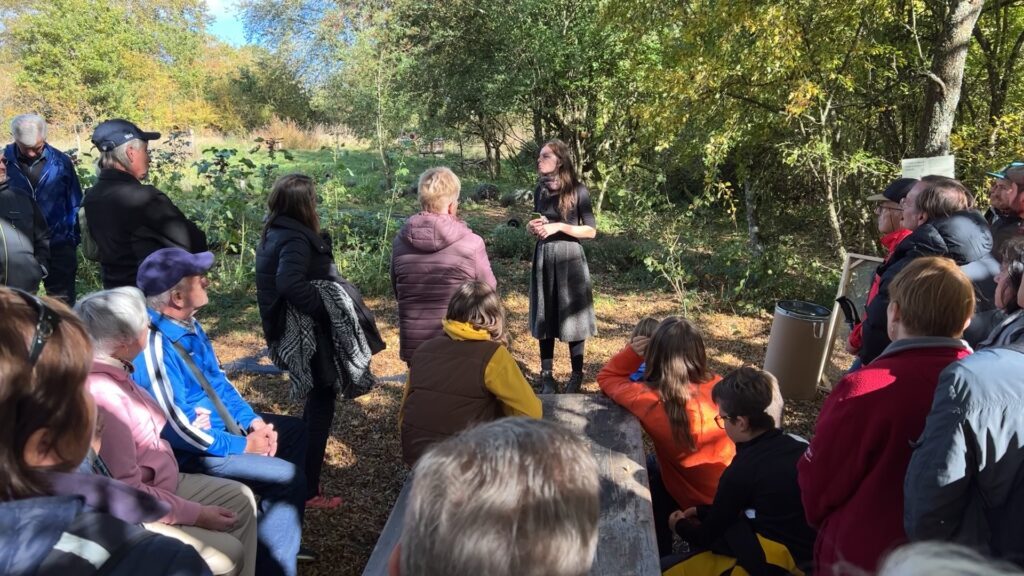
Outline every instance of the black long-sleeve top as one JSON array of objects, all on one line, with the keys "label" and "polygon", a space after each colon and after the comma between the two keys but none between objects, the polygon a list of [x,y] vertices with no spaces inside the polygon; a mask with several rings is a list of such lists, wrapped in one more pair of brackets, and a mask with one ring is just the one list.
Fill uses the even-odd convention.
[{"label": "black long-sleeve top", "polygon": [[704,548],[711,548],[733,523],[747,517],[756,533],[785,545],[799,566],[811,561],[816,532],[806,524],[797,477],[797,462],[807,448],[806,441],[774,428],[749,441],[736,444],[736,457],[722,474],[713,504],[696,507],[700,524],[684,521],[677,522],[676,531],[683,539]]},{"label": "black long-sleeve top", "polygon": [[[591,198],[588,189],[581,184],[576,188],[577,198],[575,205],[569,211],[567,218],[563,218],[559,210],[559,196],[558,191],[551,191],[542,183],[536,189],[534,195],[534,202],[535,210],[547,218],[549,222],[564,222],[571,225],[584,225],[597,229],[597,224],[593,211]],[[579,241],[578,239],[565,233],[560,232],[545,238],[542,242],[557,240]]]}]

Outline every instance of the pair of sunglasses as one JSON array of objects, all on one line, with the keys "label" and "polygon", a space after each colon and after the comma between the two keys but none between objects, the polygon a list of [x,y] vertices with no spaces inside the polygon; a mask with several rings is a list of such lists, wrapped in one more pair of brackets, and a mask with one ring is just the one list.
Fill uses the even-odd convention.
[{"label": "pair of sunglasses", "polygon": [[36,296],[20,289],[7,287],[13,292],[18,295],[32,308],[36,311],[37,321],[32,339],[29,345],[29,362],[34,367],[47,342],[61,321],[61,317],[48,305]]}]

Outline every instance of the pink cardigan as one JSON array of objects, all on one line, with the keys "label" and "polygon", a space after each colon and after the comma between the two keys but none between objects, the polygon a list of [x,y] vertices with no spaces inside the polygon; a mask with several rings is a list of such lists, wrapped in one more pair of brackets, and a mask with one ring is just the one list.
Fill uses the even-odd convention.
[{"label": "pink cardigan", "polygon": [[106,358],[95,358],[87,382],[104,424],[100,454],[114,478],[130,486],[150,494],[171,506],[171,511],[160,521],[168,524],[194,525],[199,515],[201,504],[179,497],[176,493],[179,472],[178,465],[170,445],[159,436],[167,420],[155,400],[133,382],[129,374],[118,360]]}]

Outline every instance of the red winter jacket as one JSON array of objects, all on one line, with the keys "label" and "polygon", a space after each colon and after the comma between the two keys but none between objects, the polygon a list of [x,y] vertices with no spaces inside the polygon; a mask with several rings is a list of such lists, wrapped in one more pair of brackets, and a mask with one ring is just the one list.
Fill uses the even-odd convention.
[{"label": "red winter jacket", "polygon": [[410,217],[394,239],[391,263],[391,281],[398,304],[400,347],[400,358],[408,363],[419,344],[444,335],[442,324],[451,296],[460,285],[469,280],[482,281],[496,289],[496,281],[491,269],[482,238],[474,233],[464,222],[451,215],[422,212]]},{"label": "red winter jacket", "polygon": [[903,485],[912,450],[911,444],[921,437],[941,370],[950,364],[970,354],[972,350],[961,340],[942,338],[911,338],[894,342],[870,364],[844,377],[826,399],[818,418],[813,438],[804,456],[798,463],[798,478],[805,512],[809,524],[819,529],[814,553],[816,574],[830,574],[834,564],[844,560],[873,574],[883,553],[907,541],[903,523],[904,498]]},{"label": "red winter jacket", "polygon": [[[913,232],[907,229],[900,229],[884,236],[879,240],[887,252],[883,263],[888,261],[891,257],[894,249],[901,241]],[[853,328],[848,338],[849,345],[855,350],[859,350],[861,348],[863,341],[861,332],[862,328],[862,323],[857,323]],[[866,299],[864,309],[869,305],[879,291],[881,279],[877,272],[873,276],[873,280]]]}]

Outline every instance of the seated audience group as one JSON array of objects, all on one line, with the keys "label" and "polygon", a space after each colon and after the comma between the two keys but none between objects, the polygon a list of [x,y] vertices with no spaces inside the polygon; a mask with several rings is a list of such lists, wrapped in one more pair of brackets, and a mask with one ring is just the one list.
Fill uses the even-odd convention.
[{"label": "seated audience group", "polygon": [[[305,509],[338,507],[342,500],[323,493],[319,479],[338,397],[357,397],[375,385],[369,358],[384,347],[372,313],[334,265],[330,236],[320,229],[313,180],[298,174],[281,177],[270,192],[266,225],[257,253],[257,292],[263,330],[273,361],[291,372],[293,398],[305,402],[301,418],[256,412],[228,380],[197,314],[209,301],[207,274],[215,263],[203,233],[157,188],[141,184],[149,168],[148,142],[160,137],[122,119],[102,122],[92,136],[101,154],[98,184],[84,196],[70,183],[36,204],[10,170],[63,170],[63,155],[45,144],[45,122],[21,119],[0,166],[0,226],[26,235],[23,252],[6,251],[0,298],[0,483],[0,572],[16,574],[75,574],[76,567],[116,574],[297,574],[297,561],[311,554],[301,543]],[[874,277],[863,318],[846,345],[858,361],[826,397],[809,443],[782,430],[783,399],[774,375],[747,365],[720,376],[713,371],[700,327],[686,318],[644,319],[596,377],[602,392],[636,417],[652,442],[647,467],[658,549],[664,574],[912,574],[915,563],[935,563],[934,572],[995,561],[1024,567],[1024,385],[1024,163],[1015,162],[993,175],[990,212],[983,218],[966,187],[951,178],[898,179],[875,197],[878,229],[887,254]],[[482,240],[457,218],[460,180],[446,167],[424,172],[417,188],[422,211],[408,220],[395,239],[390,275],[398,304],[400,356],[410,368],[398,417],[403,459],[413,472],[402,536],[390,559],[390,574],[521,574],[581,576],[590,572],[597,548],[600,478],[587,442],[543,418],[541,402],[510,352],[505,314]],[[61,220],[81,203],[107,289],[75,299],[67,248],[80,240]],[[46,291],[60,298],[34,296],[40,282],[57,271]]]}]

